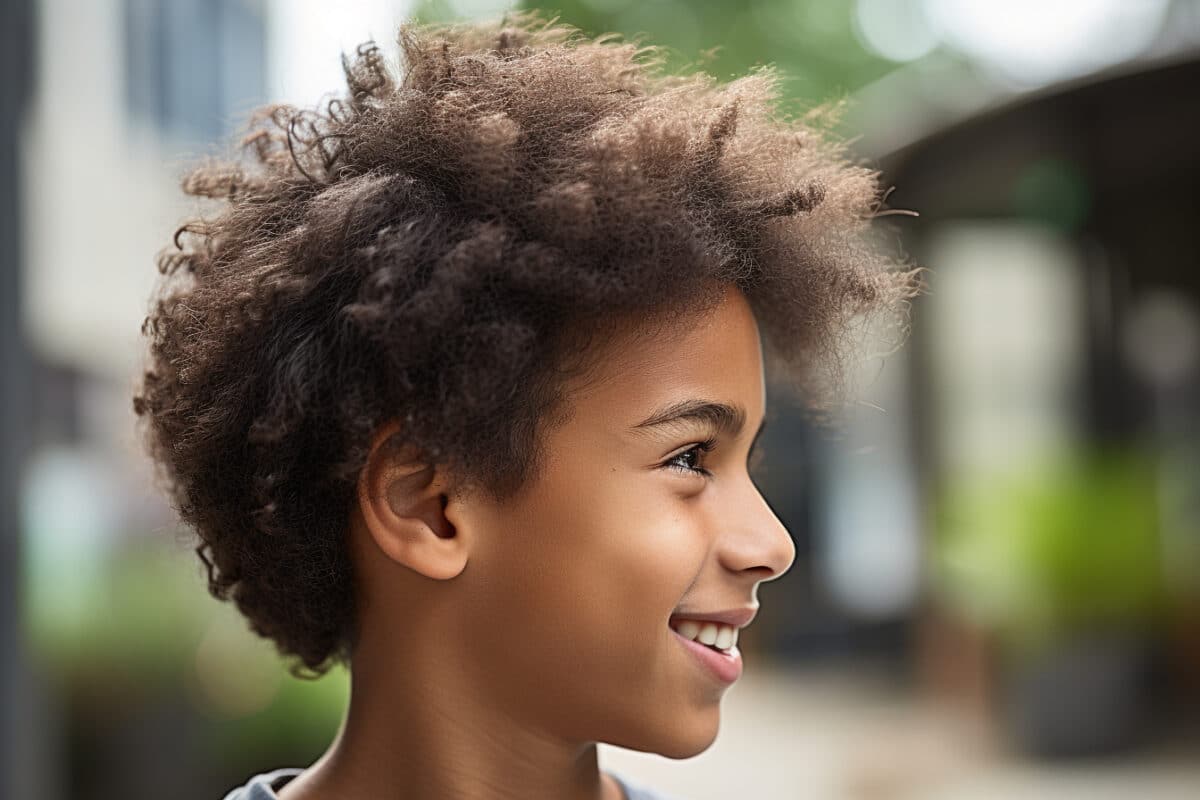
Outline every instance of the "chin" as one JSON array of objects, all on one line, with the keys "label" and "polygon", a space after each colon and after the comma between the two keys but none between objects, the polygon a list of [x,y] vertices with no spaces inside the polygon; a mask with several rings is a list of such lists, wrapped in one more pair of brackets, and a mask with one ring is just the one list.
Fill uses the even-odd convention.
[{"label": "chin", "polygon": [[692,758],[701,754],[707,750],[715,740],[714,736],[701,745],[688,747],[677,749],[664,749],[660,748],[653,751],[657,754],[669,759],[676,760],[683,760]]},{"label": "chin", "polygon": [[670,742],[668,746],[658,748],[656,752],[664,757],[677,760],[691,758],[699,755],[709,749],[716,739],[720,725],[714,724],[708,728],[698,728],[694,731],[689,732],[689,736],[678,738]]},{"label": "chin", "polygon": [[607,743],[626,749],[656,754],[670,759],[679,760],[695,757],[709,749],[717,737],[719,730],[719,709],[714,709],[714,713],[698,714],[689,718],[677,717],[673,721],[675,725],[645,732],[635,739],[611,740]]}]

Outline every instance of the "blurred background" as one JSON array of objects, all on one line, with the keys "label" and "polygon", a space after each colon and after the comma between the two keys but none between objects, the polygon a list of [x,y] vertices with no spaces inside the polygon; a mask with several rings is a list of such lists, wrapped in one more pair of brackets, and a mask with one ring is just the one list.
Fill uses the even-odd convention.
[{"label": "blurred background", "polygon": [[[890,208],[918,210],[880,220],[917,262],[932,268],[930,293],[914,302],[911,337],[891,355],[863,348],[856,402],[835,432],[811,429],[773,386],[760,487],[797,540],[797,562],[785,578],[762,587],[762,614],[741,639],[747,674],[724,698],[721,735],[705,754],[682,762],[601,745],[601,764],[687,798],[1200,798],[1200,134],[1200,3],[1189,0],[978,0],[578,0],[544,5],[590,33],[616,31],[670,47],[673,69],[704,68],[725,80],[763,62],[778,64],[795,108],[846,97],[855,153],[883,171]],[[0,795],[7,798],[146,798],[217,799],[256,772],[315,761],[336,731],[349,682],[340,670],[316,682],[296,681],[232,609],[207,596],[200,563],[156,488],[134,435],[131,395],[142,361],[140,327],[157,276],[152,259],[191,208],[177,185],[184,169],[231,137],[256,105],[276,99],[306,105],[342,88],[340,53],[371,37],[390,50],[399,21],[471,18],[541,3],[275,0],[4,0],[0,30],[0,426],[0,667],[3,671]]]}]

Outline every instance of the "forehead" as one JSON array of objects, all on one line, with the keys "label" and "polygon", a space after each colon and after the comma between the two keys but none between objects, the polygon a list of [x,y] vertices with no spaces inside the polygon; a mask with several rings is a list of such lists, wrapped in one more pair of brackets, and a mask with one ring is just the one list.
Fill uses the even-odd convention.
[{"label": "forehead", "polygon": [[683,317],[670,328],[641,329],[634,327],[608,341],[586,383],[572,392],[575,411],[603,412],[603,418],[628,420],[627,424],[635,424],[657,409],[672,403],[696,398],[742,406],[751,417],[762,414],[764,390],[761,345],[753,310],[739,290],[729,289],[718,306],[695,317]]}]

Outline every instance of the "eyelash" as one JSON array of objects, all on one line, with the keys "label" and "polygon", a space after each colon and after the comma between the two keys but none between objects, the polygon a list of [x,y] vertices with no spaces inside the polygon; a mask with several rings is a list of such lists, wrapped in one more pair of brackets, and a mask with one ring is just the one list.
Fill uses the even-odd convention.
[{"label": "eyelash", "polygon": [[[711,471],[702,467],[689,467],[677,464],[676,460],[693,453],[708,453],[715,447],[717,442],[715,438],[710,437],[702,441],[695,443],[687,449],[672,457],[664,466],[689,474],[698,474],[711,477]],[[764,455],[761,444],[756,444],[748,460],[748,468],[752,473],[758,468],[762,461]]]},{"label": "eyelash", "polygon": [[694,444],[686,450],[679,453],[668,460],[664,466],[689,474],[698,474],[706,476],[710,476],[712,472],[702,467],[690,467],[677,464],[677,460],[694,453],[706,453],[712,450],[716,445],[716,439],[711,437]]}]

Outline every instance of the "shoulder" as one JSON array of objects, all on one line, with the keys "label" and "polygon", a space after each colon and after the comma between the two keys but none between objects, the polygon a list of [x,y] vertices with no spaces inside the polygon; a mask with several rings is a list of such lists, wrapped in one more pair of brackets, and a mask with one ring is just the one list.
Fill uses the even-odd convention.
[{"label": "shoulder", "polygon": [[626,776],[616,773],[611,770],[606,770],[621,786],[625,793],[627,800],[686,800],[673,794],[663,793]]},{"label": "shoulder", "polygon": [[293,767],[285,767],[254,775],[244,784],[233,789],[226,794],[223,800],[277,800],[276,790],[282,787],[287,781],[304,772],[303,768]]}]

